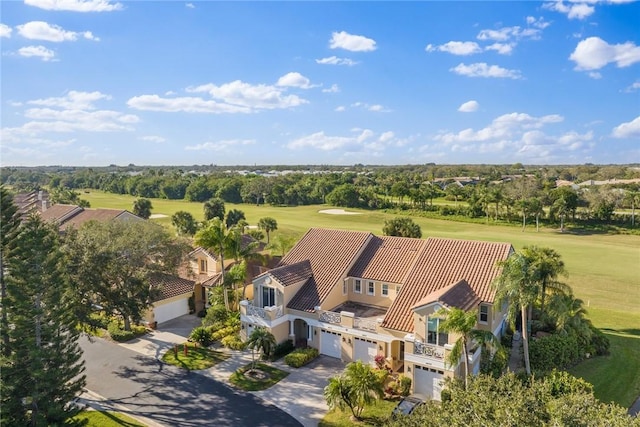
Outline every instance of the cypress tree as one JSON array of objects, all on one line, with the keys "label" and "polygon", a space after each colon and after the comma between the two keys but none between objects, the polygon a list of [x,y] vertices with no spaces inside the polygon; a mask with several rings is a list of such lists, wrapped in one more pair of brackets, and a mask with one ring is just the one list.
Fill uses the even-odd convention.
[{"label": "cypress tree", "polygon": [[71,418],[80,411],[75,405],[69,405],[81,392],[85,384],[84,365],[78,341],[79,334],[72,305],[74,301],[57,230],[46,224],[36,215],[32,215],[20,227],[11,239],[12,246],[5,259],[6,271],[4,277],[6,292],[2,300],[2,310],[7,322],[8,348],[3,348],[4,353],[2,367],[2,412],[0,420],[2,425],[46,426],[68,424]]}]

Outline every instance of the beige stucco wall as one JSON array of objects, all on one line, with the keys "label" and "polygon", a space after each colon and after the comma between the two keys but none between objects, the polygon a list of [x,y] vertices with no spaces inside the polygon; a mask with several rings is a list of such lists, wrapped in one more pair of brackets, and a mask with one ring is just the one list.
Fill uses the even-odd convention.
[{"label": "beige stucco wall", "polygon": [[[397,295],[397,291],[396,291],[398,284],[358,278],[349,277],[347,280],[347,293],[346,298],[351,301],[383,307],[390,307],[391,304],[395,299]],[[357,280],[361,280],[362,288],[361,287],[362,292],[358,293],[354,291],[355,281]],[[389,286],[388,296],[382,296],[382,286],[384,282]],[[370,282],[373,282],[374,286],[374,295],[368,295],[368,287]],[[342,294],[342,285],[340,285],[340,290]]]},{"label": "beige stucco wall", "polygon": [[143,320],[149,323],[155,322],[153,311],[155,307],[159,307],[191,296],[193,292],[189,292],[171,298],[158,301],[153,303],[151,307],[146,310],[143,316]]}]

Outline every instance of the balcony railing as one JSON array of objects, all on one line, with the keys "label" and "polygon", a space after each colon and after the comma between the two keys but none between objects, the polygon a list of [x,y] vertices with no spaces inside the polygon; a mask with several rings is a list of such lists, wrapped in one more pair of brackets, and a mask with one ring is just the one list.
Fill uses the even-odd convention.
[{"label": "balcony railing", "polygon": [[318,319],[322,322],[328,323],[339,324],[341,323],[341,314],[336,312],[326,311],[322,311]]},{"label": "balcony railing", "polygon": [[444,359],[445,353],[444,348],[428,344],[418,342],[414,342],[414,354],[421,355],[438,359]]},{"label": "balcony railing", "polygon": [[354,328],[366,330],[375,332],[377,330],[377,326],[378,322],[376,320],[372,320],[367,318],[363,318],[355,317],[354,320]]},{"label": "balcony railing", "polygon": [[[282,317],[284,313],[283,310],[283,306],[279,306],[265,307],[263,308],[255,306],[251,304],[246,305],[247,311],[247,315],[252,316],[256,316],[266,320],[271,320],[277,318]],[[269,313],[276,313],[270,317]]]},{"label": "balcony railing", "polygon": [[266,313],[266,311],[262,308],[249,304],[247,307],[247,314],[251,316],[257,316],[262,318],[265,319],[267,318]]}]

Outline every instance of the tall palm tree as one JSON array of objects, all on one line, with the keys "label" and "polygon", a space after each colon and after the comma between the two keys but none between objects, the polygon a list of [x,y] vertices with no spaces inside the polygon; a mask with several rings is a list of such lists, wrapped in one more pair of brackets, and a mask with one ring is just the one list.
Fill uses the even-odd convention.
[{"label": "tall palm tree", "polygon": [[221,262],[221,267],[222,279],[224,283],[225,276],[224,257],[229,251],[230,241],[225,224],[220,218],[215,217],[206,223],[205,227],[196,233],[195,238],[195,243],[200,246],[215,253],[219,258]]},{"label": "tall palm tree", "polygon": [[[238,285],[240,284],[244,285],[246,280],[247,272],[247,266],[245,261],[233,265],[229,270],[225,277],[223,283],[225,295],[225,304],[228,309],[237,309],[236,303],[238,302],[238,294],[239,296]],[[229,288],[233,288],[233,300],[229,302],[227,291]],[[233,302],[234,306],[230,307]]]},{"label": "tall palm tree", "polygon": [[501,306],[503,302],[508,302],[508,318],[511,324],[514,324],[519,309],[522,322],[522,335],[525,364],[525,368],[528,375],[532,374],[531,373],[529,357],[528,307],[534,303],[538,295],[538,286],[532,271],[530,259],[521,253],[515,253],[507,259],[503,261],[499,261],[498,265],[502,270],[499,276],[494,280],[493,285],[496,290],[495,306]]},{"label": "tall palm tree", "polygon": [[548,292],[559,293],[570,291],[567,286],[561,283],[557,280],[559,276],[565,276],[566,272],[564,264],[559,253],[552,249],[547,247],[527,246],[522,249],[523,255],[529,259],[535,281],[538,282],[540,293],[540,311],[544,314],[545,304],[545,298]]},{"label": "tall palm tree", "polygon": [[273,334],[263,327],[258,327],[252,331],[247,342],[247,347],[252,350],[252,369],[256,369],[255,350],[258,350],[263,355],[267,357],[270,356],[276,345],[276,340]]},{"label": "tall palm tree", "polygon": [[580,335],[589,338],[591,335],[590,322],[586,317],[587,311],[584,307],[584,302],[580,299],[576,298],[571,294],[558,294],[553,297],[550,302],[550,313],[555,320],[556,327],[556,331],[565,334],[569,333],[573,330]]},{"label": "tall palm tree", "polygon": [[477,312],[473,311],[466,312],[459,308],[453,307],[449,309],[441,308],[436,314],[445,318],[439,325],[440,330],[447,332],[452,332],[458,334],[459,336],[452,348],[447,359],[448,364],[456,367],[462,355],[464,361],[465,371],[465,388],[467,388],[469,375],[468,352],[468,343],[471,333],[477,322]]}]

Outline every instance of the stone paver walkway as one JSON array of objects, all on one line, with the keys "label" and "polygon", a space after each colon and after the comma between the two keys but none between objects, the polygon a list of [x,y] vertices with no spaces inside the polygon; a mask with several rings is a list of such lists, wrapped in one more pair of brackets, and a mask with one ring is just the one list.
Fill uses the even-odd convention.
[{"label": "stone paver walkway", "polygon": [[519,333],[515,333],[512,342],[512,346],[509,357],[508,364],[508,369],[513,372],[516,373],[520,372],[524,370],[524,364],[522,350],[522,339]]}]

